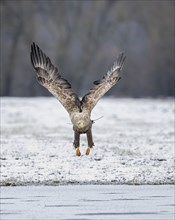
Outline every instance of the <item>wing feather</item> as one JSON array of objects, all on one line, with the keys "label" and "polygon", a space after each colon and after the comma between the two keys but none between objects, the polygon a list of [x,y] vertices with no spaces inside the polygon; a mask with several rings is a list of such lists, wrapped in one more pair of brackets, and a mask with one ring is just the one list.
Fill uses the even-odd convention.
[{"label": "wing feather", "polygon": [[124,63],[126,56],[123,54],[125,53],[120,53],[116,61],[111,69],[111,70],[108,71],[106,75],[105,74],[101,80],[94,81],[94,85],[95,85],[82,99],[81,104],[82,102],[82,110],[85,111],[91,112],[94,107],[102,96],[118,82],[121,78],[120,73]]},{"label": "wing feather", "polygon": [[70,83],[60,75],[57,68],[52,64],[50,60],[34,42],[31,46],[31,62],[33,66],[37,73],[37,79],[39,83],[47,89],[58,99],[68,112],[70,114],[73,112],[80,112],[81,110],[81,104],[79,99],[75,92],[73,90]]}]

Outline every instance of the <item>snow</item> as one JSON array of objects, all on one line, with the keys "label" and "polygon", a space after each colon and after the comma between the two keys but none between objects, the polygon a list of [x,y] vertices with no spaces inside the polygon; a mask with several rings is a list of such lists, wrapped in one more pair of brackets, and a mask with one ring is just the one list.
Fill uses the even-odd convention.
[{"label": "snow", "polygon": [[86,136],[81,134],[81,149],[82,156],[78,157],[75,156],[75,150],[72,145],[73,139],[73,134],[72,127],[68,114],[59,102],[54,98],[12,98],[2,97],[1,103],[1,185],[49,185],[72,184],[174,184],[174,114],[175,110],[174,105],[174,99],[135,99],[125,98],[121,99],[107,98],[102,98],[92,112],[92,120],[104,116],[93,125],[93,136],[95,145],[89,156],[85,155],[87,144]]}]

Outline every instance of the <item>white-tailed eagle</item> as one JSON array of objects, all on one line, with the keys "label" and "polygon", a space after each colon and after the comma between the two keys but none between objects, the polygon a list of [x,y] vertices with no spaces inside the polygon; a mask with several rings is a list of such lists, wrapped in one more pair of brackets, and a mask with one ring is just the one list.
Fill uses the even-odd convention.
[{"label": "white-tailed eagle", "polygon": [[74,132],[74,146],[76,150],[76,155],[79,156],[81,155],[79,147],[80,145],[80,134],[85,133],[87,134],[88,148],[87,146],[86,155],[89,155],[90,149],[94,146],[91,129],[92,129],[93,120],[91,120],[91,111],[102,96],[121,79],[120,73],[124,63],[126,57],[125,57],[124,53],[120,53],[116,61],[113,66],[102,79],[94,82],[94,87],[85,95],[84,95],[82,99],[79,98],[72,88],[69,82],[61,76],[58,70],[51,62],[48,56],[44,53],[42,51],[34,42],[31,46],[31,62],[33,66],[37,73],[37,78],[38,82],[53,94],[60,102],[68,112],[72,123]]}]

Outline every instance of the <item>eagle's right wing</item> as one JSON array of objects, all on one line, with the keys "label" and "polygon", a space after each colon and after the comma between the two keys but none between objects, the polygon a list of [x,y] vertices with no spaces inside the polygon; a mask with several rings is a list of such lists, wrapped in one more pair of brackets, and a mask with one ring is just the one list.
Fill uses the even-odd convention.
[{"label": "eagle's right wing", "polygon": [[76,112],[80,112],[81,110],[81,105],[80,101],[78,97],[71,87],[70,83],[68,81],[61,77],[61,76],[58,72],[57,68],[52,64],[50,60],[34,42],[31,46],[31,62],[33,66],[37,73],[37,79],[39,83],[47,89],[58,99],[68,112],[70,114],[76,111]]},{"label": "eagle's right wing", "polygon": [[120,53],[118,57],[117,56],[117,60],[110,71],[108,71],[106,75],[104,75],[102,79],[94,82],[95,86],[83,97],[81,102],[83,111],[87,111],[90,113],[96,104],[102,96],[118,82],[121,78],[120,73],[124,63],[126,56],[123,54],[125,53]]}]

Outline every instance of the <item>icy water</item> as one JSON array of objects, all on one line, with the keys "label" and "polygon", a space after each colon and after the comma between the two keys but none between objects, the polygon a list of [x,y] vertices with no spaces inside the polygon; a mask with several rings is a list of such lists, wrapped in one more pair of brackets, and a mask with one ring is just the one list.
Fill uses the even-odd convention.
[{"label": "icy water", "polygon": [[104,220],[124,219],[131,220],[129,219],[150,220],[162,220],[160,219],[169,220],[174,219],[174,186],[172,185],[137,186],[121,185],[70,185],[66,186],[32,186],[10,187],[1,187],[1,220],[13,219],[14,220],[67,220],[97,220],[95,219]]}]

